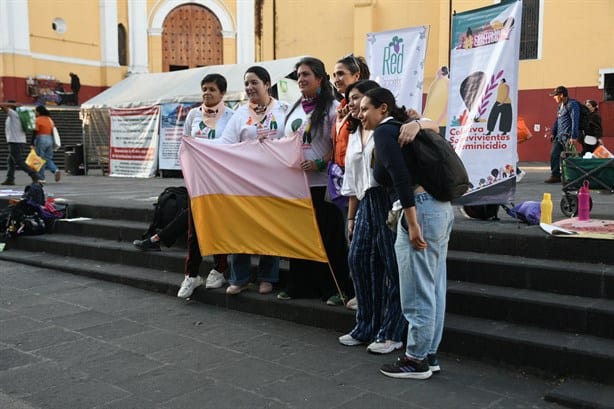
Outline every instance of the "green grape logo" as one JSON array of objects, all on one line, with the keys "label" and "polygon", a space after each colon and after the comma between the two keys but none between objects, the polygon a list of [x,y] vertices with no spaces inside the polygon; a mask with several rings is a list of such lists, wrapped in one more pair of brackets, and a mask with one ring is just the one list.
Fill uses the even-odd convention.
[{"label": "green grape logo", "polygon": [[397,75],[402,73],[403,69],[404,48],[403,39],[395,35],[389,43],[387,47],[384,47],[383,57],[382,72],[385,75]]}]

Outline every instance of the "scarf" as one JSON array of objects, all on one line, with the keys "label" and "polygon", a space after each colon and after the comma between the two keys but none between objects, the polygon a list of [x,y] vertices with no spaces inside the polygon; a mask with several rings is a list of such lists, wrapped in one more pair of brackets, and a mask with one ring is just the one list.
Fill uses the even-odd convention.
[{"label": "scarf", "polygon": [[205,106],[203,102],[200,108],[202,113],[203,120],[203,124],[207,127],[211,129],[215,129],[215,125],[219,119],[223,115],[225,108],[224,102],[220,101],[216,106],[210,107]]},{"label": "scarf", "polygon": [[319,99],[318,96],[314,97],[309,97],[303,96],[301,99],[301,104],[306,114],[308,114],[314,110],[317,104]]},{"label": "scarf", "polygon": [[257,124],[262,122],[267,116],[273,108],[275,99],[271,96],[267,105],[256,104],[249,102],[249,115],[248,124]]}]

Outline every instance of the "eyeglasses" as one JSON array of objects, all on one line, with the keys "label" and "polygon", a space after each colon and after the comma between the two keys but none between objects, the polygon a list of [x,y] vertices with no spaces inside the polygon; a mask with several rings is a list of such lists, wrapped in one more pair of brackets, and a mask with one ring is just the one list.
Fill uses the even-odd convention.
[{"label": "eyeglasses", "polygon": [[341,58],[341,60],[344,64],[346,62],[344,61],[350,60],[355,66],[357,70],[357,73],[360,74],[361,70],[360,64],[358,60],[354,55],[355,54],[351,53]]}]

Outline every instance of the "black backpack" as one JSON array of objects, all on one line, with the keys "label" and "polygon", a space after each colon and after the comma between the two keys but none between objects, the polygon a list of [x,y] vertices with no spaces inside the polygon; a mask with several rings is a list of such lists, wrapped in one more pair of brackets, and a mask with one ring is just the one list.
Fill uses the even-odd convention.
[{"label": "black backpack", "polygon": [[572,101],[576,101],[579,107],[580,114],[579,119],[579,136],[585,135],[589,125],[589,118],[590,112],[587,106],[574,99],[570,99],[566,105],[566,109],[569,114],[571,111],[571,105]]},{"label": "black backpack", "polygon": [[483,220],[499,220],[498,213],[499,207],[502,205],[496,204],[488,204],[484,205],[475,205],[463,206],[462,209],[463,211],[468,217]]},{"label": "black backpack", "polygon": [[417,135],[413,142],[405,146],[403,150],[407,149],[406,163],[416,183],[421,185],[426,191],[439,201],[450,201],[460,197],[468,191],[470,186],[467,172],[461,160],[449,142],[436,132],[429,129],[423,129]]},{"label": "black backpack", "polygon": [[153,219],[147,231],[143,236],[143,238],[147,238],[154,234],[159,230],[163,228],[173,220],[180,212],[188,207],[188,196],[187,189],[182,186],[178,187],[167,187],[158,197],[157,202],[153,204],[154,208],[154,214]]},{"label": "black backpack", "polygon": [[27,202],[29,200],[41,206],[45,204],[45,195],[44,190],[42,186],[39,182],[33,182],[25,187],[24,192],[22,199]]}]

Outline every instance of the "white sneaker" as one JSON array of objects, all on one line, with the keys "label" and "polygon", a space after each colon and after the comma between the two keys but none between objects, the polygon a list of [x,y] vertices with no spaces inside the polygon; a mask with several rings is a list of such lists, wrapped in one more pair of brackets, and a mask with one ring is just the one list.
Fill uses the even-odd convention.
[{"label": "white sneaker", "polygon": [[527,173],[523,170],[519,170],[521,171],[516,175],[516,181],[517,183],[521,181],[524,177],[526,174]]},{"label": "white sneaker", "polygon": [[346,308],[356,311],[358,309],[358,305],[356,297],[355,297],[351,299],[346,303]]},{"label": "white sneaker", "polygon": [[202,285],[205,281],[199,276],[194,277],[186,276],[185,277],[178,292],[177,297],[185,299],[191,296],[196,288]]},{"label": "white sneaker", "polygon": [[376,354],[387,354],[399,349],[403,347],[403,342],[395,342],[390,340],[386,340],[388,341],[380,342],[376,341],[371,343],[367,348],[367,351]]},{"label": "white sneaker", "polygon": [[207,275],[205,287],[208,289],[214,289],[221,288],[226,282],[224,275],[215,269],[211,269],[208,276]]},{"label": "white sneaker", "polygon": [[338,338],[339,343],[346,346],[355,346],[364,344],[365,343],[361,341],[354,338],[349,334],[346,334]]}]

